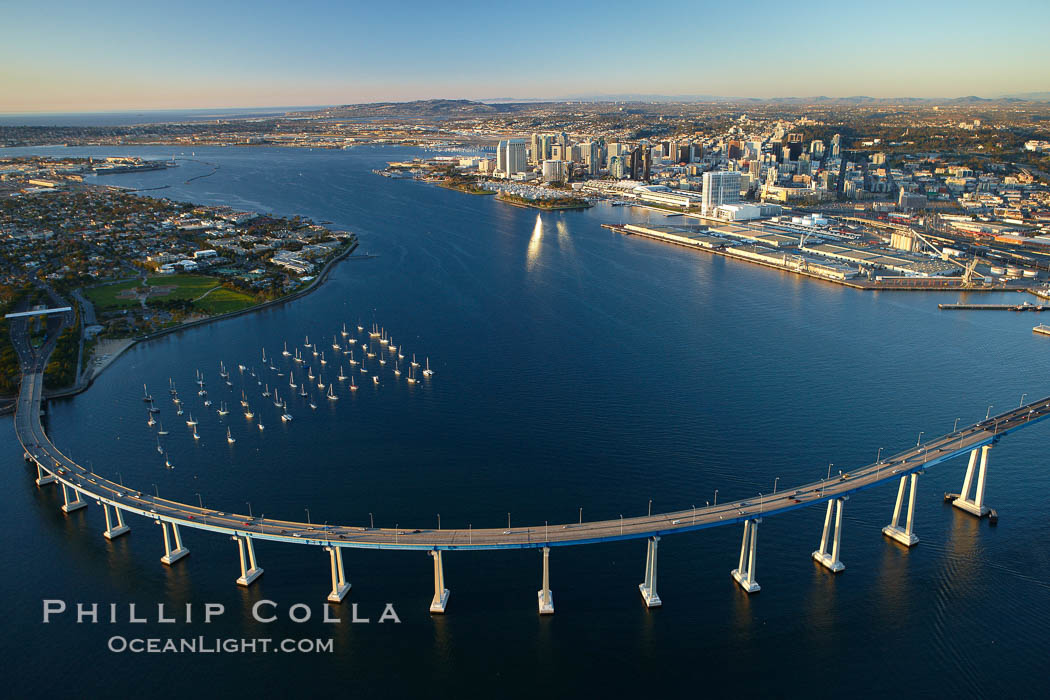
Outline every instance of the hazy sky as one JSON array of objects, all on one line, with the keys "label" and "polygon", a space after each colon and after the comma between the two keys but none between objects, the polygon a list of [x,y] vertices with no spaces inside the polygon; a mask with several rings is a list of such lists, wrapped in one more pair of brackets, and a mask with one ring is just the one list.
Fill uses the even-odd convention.
[{"label": "hazy sky", "polygon": [[813,0],[800,3],[761,0],[632,2],[423,0],[372,1],[168,0],[52,0],[36,2],[5,1],[1,14],[5,30],[0,45],[0,112],[310,105],[429,98],[554,97],[616,93],[703,94],[734,96],[993,96],[1050,89],[1050,0],[953,0],[883,0],[877,3]]}]

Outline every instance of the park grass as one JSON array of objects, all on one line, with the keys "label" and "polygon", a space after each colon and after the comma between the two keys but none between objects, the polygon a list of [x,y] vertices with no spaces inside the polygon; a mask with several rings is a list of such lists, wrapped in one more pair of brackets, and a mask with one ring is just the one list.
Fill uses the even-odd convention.
[{"label": "park grass", "polygon": [[[172,300],[195,299],[221,284],[217,278],[201,275],[187,275],[166,275],[149,277],[146,284],[150,286],[172,286],[177,287],[169,294],[154,299],[160,300]],[[96,286],[85,290],[86,295],[99,311],[128,308],[139,305],[137,299],[117,298],[121,292],[140,286],[140,280],[136,279],[120,283]]]},{"label": "park grass", "polygon": [[194,305],[198,309],[202,312],[211,315],[228,313],[250,307],[257,303],[256,299],[247,294],[224,288],[220,288],[210,293]]}]

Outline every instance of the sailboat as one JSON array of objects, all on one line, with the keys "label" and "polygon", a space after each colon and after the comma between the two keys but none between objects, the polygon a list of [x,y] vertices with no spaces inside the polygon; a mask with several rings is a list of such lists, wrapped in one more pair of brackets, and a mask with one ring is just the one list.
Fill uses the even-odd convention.
[{"label": "sailboat", "polygon": [[178,394],[177,393],[174,384],[173,380],[170,376],[169,379],[169,394],[174,395]]},{"label": "sailboat", "polygon": [[417,380],[416,379],[414,374],[414,370],[416,365],[412,364],[414,365],[410,365],[407,381],[410,384],[415,384]]},{"label": "sailboat", "polygon": [[342,366],[340,366],[339,374],[337,378],[340,381],[345,381],[347,378],[345,374],[344,373]]},{"label": "sailboat", "polygon": [[377,338],[381,335],[377,324],[374,322],[372,328],[369,333],[369,336],[373,338]]},{"label": "sailboat", "polygon": [[433,375],[433,371],[429,368],[429,359],[427,356],[426,361],[426,367],[423,371],[423,375],[428,377]]},{"label": "sailboat", "polygon": [[159,436],[157,439],[157,443],[156,448],[159,454],[164,452],[162,447],[160,443]]},{"label": "sailboat", "polygon": [[358,332],[362,332],[364,329],[362,325],[358,324],[357,327]]},{"label": "sailboat", "polygon": [[286,412],[282,414],[281,419],[283,422],[288,422],[292,420],[293,419],[292,415]]},{"label": "sailboat", "polygon": [[402,351],[399,350],[397,356],[399,360],[403,360],[406,358],[405,357]]},{"label": "sailboat", "polygon": [[226,407],[225,402],[221,402],[220,408],[219,408],[217,412],[219,416],[225,416],[229,413]]},{"label": "sailboat", "polygon": [[220,369],[219,376],[224,379],[228,379],[228,373],[225,368],[224,364],[221,360],[220,363]]},{"label": "sailboat", "polygon": [[247,408],[248,404],[244,390],[242,390],[242,399],[240,400],[241,406]]},{"label": "sailboat", "polygon": [[278,393],[276,387],[273,393],[274,397],[274,405],[279,408],[283,407],[282,401],[279,398]]},{"label": "sailboat", "polygon": [[164,430],[162,423],[162,422],[158,421],[158,422],[160,426],[158,430],[158,435],[167,435],[168,431]]},{"label": "sailboat", "polygon": [[332,401],[336,401],[339,397],[335,395],[331,387],[330,386],[327,394],[327,398]]},{"label": "sailboat", "polygon": [[194,440],[198,440],[201,438],[200,437],[195,426],[194,425],[193,432],[193,438]]},{"label": "sailboat", "polygon": [[193,418],[192,413],[193,412],[190,412],[190,416],[188,420],[186,422],[187,426],[195,426],[197,425],[197,421]]},{"label": "sailboat", "polygon": [[359,363],[354,359],[352,349],[350,352],[350,357],[349,361],[348,361],[351,366],[355,366]]},{"label": "sailboat", "polygon": [[381,355],[380,354],[379,361],[380,364],[385,366],[386,362],[386,359]]},{"label": "sailboat", "polygon": [[148,418],[147,425],[151,427],[156,424],[156,421],[153,416],[152,413],[148,413]]},{"label": "sailboat", "polygon": [[[284,344],[284,348],[281,354],[287,357],[287,356],[291,356],[292,353],[288,351],[287,347],[287,343],[285,340]],[[272,364],[271,367],[272,369]]]},{"label": "sailboat", "polygon": [[396,352],[397,348],[397,347],[393,342],[392,336],[389,340],[389,342],[388,349],[392,352]]},{"label": "sailboat", "polygon": [[265,348],[264,347],[260,350],[262,350],[262,363],[265,365],[267,363],[266,354]]},{"label": "sailboat", "polygon": [[365,345],[361,347],[363,348],[362,349],[366,350],[366,357],[371,358],[375,357],[376,352],[375,354],[374,349],[373,351],[369,351],[368,347],[369,346]]},{"label": "sailboat", "polygon": [[338,340],[336,336],[333,336],[333,339],[332,348],[337,351],[341,349],[341,347],[338,343]]},{"label": "sailboat", "polygon": [[309,341],[308,335],[306,335],[305,338],[304,346],[305,348],[309,348],[311,347],[311,343]]},{"label": "sailboat", "polygon": [[347,331],[345,322],[344,321],[342,328],[341,335],[345,338],[349,335],[348,331]]},{"label": "sailboat", "polygon": [[304,397],[307,396],[306,386],[305,383],[301,386],[300,396]]},{"label": "sailboat", "polygon": [[207,407],[208,406],[212,405],[212,401],[211,400],[206,398],[204,402],[203,401],[203,405]]},{"label": "sailboat", "polygon": [[373,375],[372,378],[375,385],[379,385],[379,379],[378,375]]},{"label": "sailboat", "polygon": [[395,367],[394,372],[395,376],[400,377],[401,375],[401,371],[397,362],[396,360],[395,363]]},{"label": "sailboat", "polygon": [[261,422],[259,423],[258,424],[258,428],[261,432],[262,431],[266,428],[264,426]]},{"label": "sailboat", "polygon": [[245,403],[244,415],[247,420],[251,420],[254,416],[254,414],[251,410],[246,401]]},{"label": "sailboat", "polygon": [[321,365],[325,365],[327,364],[327,360],[325,358],[323,350],[320,355],[320,363]]},{"label": "sailboat", "polygon": [[289,384],[290,388],[297,388],[297,384],[294,381],[294,372],[290,372],[289,375]]},{"label": "sailboat", "polygon": [[412,356],[411,366],[417,368],[421,365],[417,362],[414,352]]},{"label": "sailboat", "polygon": [[357,391],[358,388],[354,381],[353,377],[351,377],[351,383],[349,388],[351,392],[356,391]]},{"label": "sailboat", "polygon": [[148,410],[150,414],[155,414],[160,412],[160,409],[155,407],[152,400],[150,402],[150,406]]},{"label": "sailboat", "polygon": [[152,397],[148,392],[146,385],[147,384],[143,384],[144,394],[143,400],[146,402],[152,402]]},{"label": "sailboat", "polygon": [[180,416],[184,414],[184,412],[180,404],[177,409],[176,414]]},{"label": "sailboat", "polygon": [[236,441],[232,436],[230,428],[228,426],[227,437],[227,443],[232,444]]},{"label": "sailboat", "polygon": [[269,383],[265,384],[264,392],[262,392],[262,396],[267,398],[270,397],[271,393],[269,389],[268,388],[268,384]]},{"label": "sailboat", "polygon": [[348,344],[352,345],[357,343],[357,339],[355,338],[349,338],[347,341]]},{"label": "sailboat", "polygon": [[172,402],[177,406],[181,405],[182,401],[181,400],[176,393],[172,398]]},{"label": "sailboat", "polygon": [[203,375],[201,373],[199,369],[196,371],[197,375],[197,382],[200,387],[203,387],[205,383],[203,379]]},{"label": "sailboat", "polygon": [[169,468],[173,468],[173,466],[170,461],[168,454],[165,451],[165,467]]},{"label": "sailboat", "polygon": [[308,371],[308,380],[312,381],[315,377],[313,373],[312,372],[312,366]]}]

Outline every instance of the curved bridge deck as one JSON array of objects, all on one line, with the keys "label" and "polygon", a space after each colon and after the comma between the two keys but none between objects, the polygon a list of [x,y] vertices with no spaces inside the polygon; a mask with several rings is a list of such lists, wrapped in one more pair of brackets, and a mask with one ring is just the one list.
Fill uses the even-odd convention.
[{"label": "curved bridge deck", "polygon": [[95,501],[151,518],[187,527],[234,535],[299,544],[359,548],[414,550],[478,550],[555,547],[664,536],[772,516],[829,501],[918,472],[997,441],[1004,436],[1050,417],[1050,396],[926,442],[918,446],[827,480],[781,489],[777,493],[704,507],[622,519],[505,528],[467,529],[368,528],[353,526],[320,526],[302,522],[257,518],[158,498],[105,479],[68,458],[52,444],[39,421],[43,379],[40,368],[23,376],[15,420],[16,433],[28,457],[56,480]]}]

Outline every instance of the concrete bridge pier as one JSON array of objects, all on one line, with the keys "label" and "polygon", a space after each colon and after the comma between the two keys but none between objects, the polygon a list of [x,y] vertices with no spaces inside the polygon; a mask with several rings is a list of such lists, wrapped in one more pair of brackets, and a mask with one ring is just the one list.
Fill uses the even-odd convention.
[{"label": "concrete bridge pier", "polygon": [[[238,543],[241,575],[236,581],[237,584],[246,587],[250,586],[264,571],[263,569],[258,567],[256,561],[251,537],[246,535],[240,536],[236,535],[231,538]],[[246,569],[245,552],[247,546],[250,568]]]},{"label": "concrete bridge pier", "polygon": [[644,581],[639,585],[639,589],[648,609],[649,608],[662,606],[662,602],[657,593],[656,585],[657,581],[657,549],[660,536],[652,536],[647,543],[647,555]]},{"label": "concrete bridge pier", "polygon": [[[170,565],[189,554],[189,550],[183,546],[178,526],[174,522],[170,523],[159,519],[158,522],[162,527],[166,555],[160,558],[163,564]],[[169,525],[175,542],[175,550],[171,548],[169,533]]]},{"label": "concrete bridge pier", "polygon": [[[918,472],[902,476],[900,480],[898,492],[891,523],[882,529],[883,534],[895,540],[908,547],[918,544],[919,538],[913,532],[913,520]],[[910,483],[907,515],[904,529],[900,527],[899,522],[905,490],[910,478]]]},{"label": "concrete bridge pier", "polygon": [[38,462],[36,464],[38,476],[35,481],[37,486],[41,486],[55,482],[56,480],[53,474],[44,470]]},{"label": "concrete bridge pier", "polygon": [[442,550],[432,550],[428,553],[433,557],[434,575],[434,595],[429,609],[431,613],[444,614],[450,593],[449,589],[445,588],[445,582],[443,570]]},{"label": "concrete bridge pier", "polygon": [[542,589],[537,592],[538,602],[538,610],[540,615],[550,615],[554,613],[553,596],[549,586],[549,558],[550,548],[546,546],[542,549],[543,555],[543,564]]},{"label": "concrete bridge pier", "polygon": [[[986,445],[971,451],[961,495],[951,503],[955,506],[980,518],[988,514],[989,508],[984,505],[984,500],[987,464],[991,445]],[[977,476],[976,491],[971,499],[970,493],[973,486],[973,479],[976,467]],[[980,451],[978,468],[978,453]]]},{"label": "concrete bridge pier", "polygon": [[[65,501],[63,506],[61,506],[61,510],[67,514],[87,506],[87,502],[80,497],[80,492],[75,489],[72,489],[63,482],[62,487],[64,501]],[[70,500],[69,490],[72,490],[75,496],[75,500]]]},{"label": "concrete bridge pier", "polygon": [[[125,524],[121,509],[116,506],[111,506],[108,504],[103,503],[106,525],[106,529],[103,533],[104,537],[111,540],[130,531],[130,528]],[[116,527],[113,526],[113,520],[111,516],[111,508],[115,511]]]},{"label": "concrete bridge pier", "polygon": [[730,572],[732,576],[744,591],[750,594],[759,592],[762,588],[755,580],[755,572],[757,552],[757,535],[758,525],[761,521],[760,517],[744,521],[744,529],[738,567]]},{"label": "concrete bridge pier", "polygon": [[[841,572],[846,567],[839,559],[840,540],[842,523],[842,515],[844,502],[849,496],[845,496],[829,501],[819,550],[812,552],[812,558],[834,573]],[[835,516],[831,550],[830,554],[828,550],[829,529],[832,524],[832,517],[833,509]]]},{"label": "concrete bridge pier", "polygon": [[332,589],[327,598],[328,602],[340,603],[351,588],[351,584],[346,580],[341,551],[340,547],[330,546],[326,546],[325,549],[330,555],[331,567]]}]

